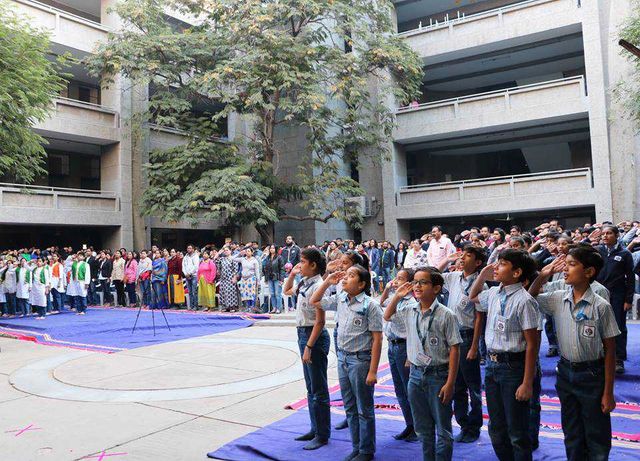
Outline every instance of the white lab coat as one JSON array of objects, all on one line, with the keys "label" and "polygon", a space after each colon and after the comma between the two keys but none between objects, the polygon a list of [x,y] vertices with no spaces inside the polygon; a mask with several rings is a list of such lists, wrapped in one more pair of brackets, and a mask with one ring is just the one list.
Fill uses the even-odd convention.
[{"label": "white lab coat", "polygon": [[[45,267],[37,267],[32,274],[32,284],[30,296],[30,303],[34,306],[43,307],[47,307],[47,297],[46,288],[50,286],[50,277],[48,269]],[[41,280],[42,274],[44,274],[44,284]]]}]

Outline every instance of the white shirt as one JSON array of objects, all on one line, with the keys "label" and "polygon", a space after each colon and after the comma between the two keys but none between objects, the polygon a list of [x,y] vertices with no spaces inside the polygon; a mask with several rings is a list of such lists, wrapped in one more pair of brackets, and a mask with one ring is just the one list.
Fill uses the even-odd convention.
[{"label": "white shirt", "polygon": [[194,251],[192,254],[185,254],[183,258],[182,265],[182,271],[185,276],[194,276],[197,274],[200,260],[198,253]]}]

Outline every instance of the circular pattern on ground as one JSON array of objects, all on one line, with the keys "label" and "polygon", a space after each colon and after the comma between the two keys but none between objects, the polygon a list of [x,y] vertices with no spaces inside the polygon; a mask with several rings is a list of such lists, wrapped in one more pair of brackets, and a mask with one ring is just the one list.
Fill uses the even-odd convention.
[{"label": "circular pattern on ground", "polygon": [[[184,340],[170,344],[180,349],[189,348],[194,351],[203,346],[217,346],[238,347],[245,352],[250,350],[255,358],[265,357],[264,350],[269,348],[269,358],[276,354],[286,354],[286,367],[269,371],[245,366],[246,358],[236,356],[233,363],[224,362],[227,368],[245,369],[257,376],[238,376],[234,382],[224,382],[196,387],[154,388],[123,389],[86,386],[103,386],[108,383],[90,382],[93,377],[99,379],[98,370],[93,370],[84,380],[77,373],[72,382],[63,382],[54,377],[60,374],[69,379],[73,363],[86,366],[91,357],[100,357],[100,354],[76,351],[35,362],[15,371],[10,377],[10,383],[18,390],[43,397],[66,400],[93,402],[143,402],[196,399],[222,396],[261,390],[284,385],[302,379],[302,370],[297,342],[275,340],[244,338],[205,337]],[[155,360],[135,353],[136,349],[113,355],[115,357],[137,357],[143,360]],[[128,376],[132,373],[140,373],[140,370],[128,369],[123,359],[122,376]],[[215,357],[211,357],[211,363],[215,362]],[[331,353],[330,360],[336,360]],[[196,367],[189,363],[186,367]],[[242,346],[254,346],[248,348]]]}]

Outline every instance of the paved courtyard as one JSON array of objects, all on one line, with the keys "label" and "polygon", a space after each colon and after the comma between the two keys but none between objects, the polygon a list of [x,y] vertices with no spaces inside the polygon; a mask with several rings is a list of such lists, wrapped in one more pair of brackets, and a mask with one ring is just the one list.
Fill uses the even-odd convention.
[{"label": "paved courtyard", "polygon": [[[295,326],[255,327],[108,354],[46,346],[0,337],[0,457],[1,461],[66,460],[88,459],[116,461],[204,460],[207,453],[230,441],[291,414],[284,406],[303,397],[305,392],[295,337]],[[330,385],[337,383],[333,353],[330,364]]]}]

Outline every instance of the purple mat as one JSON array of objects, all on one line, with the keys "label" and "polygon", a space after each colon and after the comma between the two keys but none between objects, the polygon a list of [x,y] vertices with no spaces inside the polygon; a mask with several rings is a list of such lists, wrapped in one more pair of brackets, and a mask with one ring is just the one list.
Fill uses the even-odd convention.
[{"label": "purple mat", "polygon": [[[302,451],[303,443],[293,441],[294,437],[307,432],[309,425],[308,413],[305,407],[296,411],[290,416],[238,439],[208,454],[209,458],[231,461],[306,461],[333,461],[341,459],[351,452],[351,444],[348,430],[332,431],[329,445],[313,452]],[[614,437],[610,460],[639,460],[640,454],[640,325],[628,325],[629,335],[627,374],[616,378],[615,395],[618,405],[612,416],[612,424]],[[404,429],[404,422],[395,397],[389,371],[385,369],[379,375],[379,383],[376,387],[375,401],[376,407],[376,460],[422,459],[421,444],[393,440],[392,436]],[[542,381],[540,447],[534,453],[533,460],[566,460],[560,420],[560,406],[555,389],[555,367],[558,359],[544,357],[548,346],[545,337],[541,350]],[[487,412],[485,405],[484,410],[485,422],[479,441],[471,444],[454,444],[454,460],[496,460],[486,428]],[[333,425],[343,419],[344,412],[341,403],[339,390],[331,393]],[[454,435],[459,432],[454,419]]]},{"label": "purple mat", "polygon": [[135,331],[132,335],[132,330],[138,309],[125,309],[89,308],[85,316],[77,316],[73,311],[47,316],[45,320],[37,320],[33,317],[6,319],[0,319],[0,335],[37,342],[43,344],[110,353],[118,351],[218,333],[248,327],[253,324],[253,319],[260,317],[241,314],[208,314],[165,310],[166,315],[171,331],[167,328],[164,318],[159,310],[154,311],[156,335],[153,335],[152,311],[142,310]]}]

